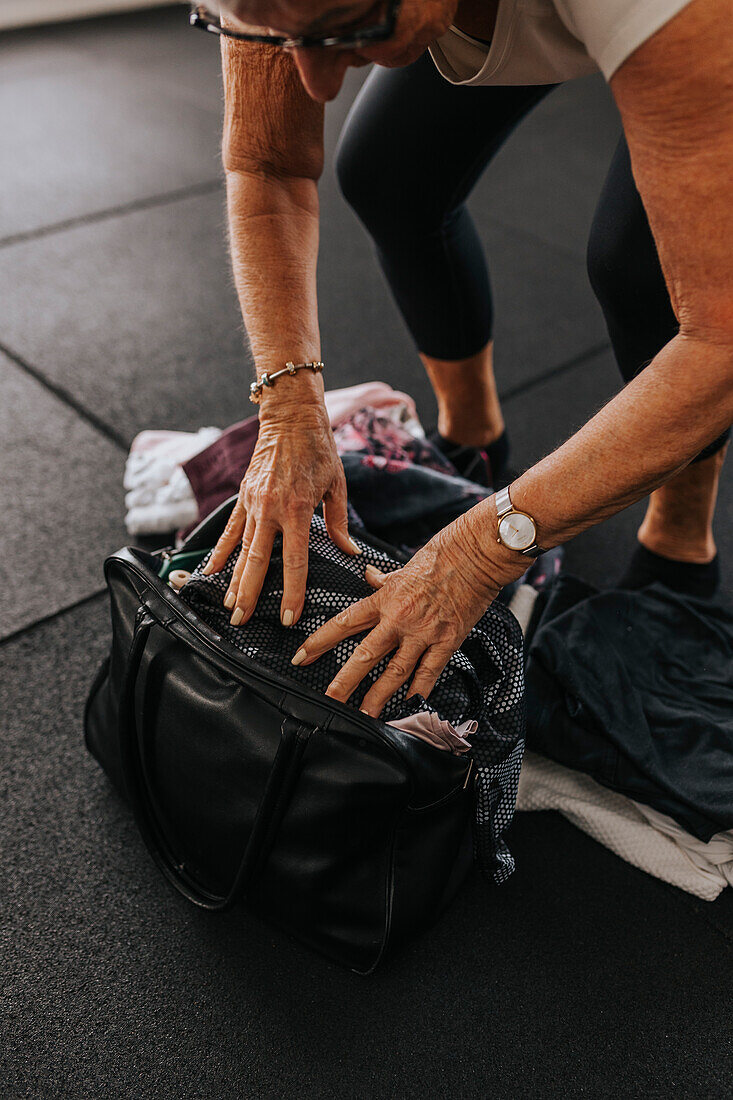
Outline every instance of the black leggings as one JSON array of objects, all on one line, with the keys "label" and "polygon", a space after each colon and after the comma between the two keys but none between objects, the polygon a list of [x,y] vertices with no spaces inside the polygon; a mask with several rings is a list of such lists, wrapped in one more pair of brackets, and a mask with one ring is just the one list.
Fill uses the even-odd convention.
[{"label": "black leggings", "polygon": [[[428,356],[448,360],[463,359],[478,353],[492,337],[493,311],[485,253],[465,201],[480,175],[517,124],[554,86],[461,87],[452,85],[439,74],[427,52],[411,66],[394,69],[375,67],[362,87],[344,125],[336,152],[336,170],[342,193],[372,236],[379,262],[418,350]],[[679,330],[642,202],[634,182],[624,138],[616,150],[596,211],[588,245],[588,268],[591,284],[603,311],[616,358],[625,382],[634,377]],[[725,433],[699,455],[695,462],[720,450],[729,433]]]}]

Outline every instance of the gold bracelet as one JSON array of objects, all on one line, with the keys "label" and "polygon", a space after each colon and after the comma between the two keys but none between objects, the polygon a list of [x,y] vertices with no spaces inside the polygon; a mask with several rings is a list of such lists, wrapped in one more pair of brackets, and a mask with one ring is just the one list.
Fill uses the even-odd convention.
[{"label": "gold bracelet", "polygon": [[299,370],[307,368],[311,369],[315,372],[319,372],[323,370],[324,362],[314,361],[308,362],[295,365],[292,361],[288,361],[283,369],[277,371],[271,374],[264,372],[259,380],[251,383],[250,388],[250,400],[254,403],[259,404],[261,399],[262,393],[264,387],[272,387],[274,380],[281,376],[286,374],[293,375]]}]

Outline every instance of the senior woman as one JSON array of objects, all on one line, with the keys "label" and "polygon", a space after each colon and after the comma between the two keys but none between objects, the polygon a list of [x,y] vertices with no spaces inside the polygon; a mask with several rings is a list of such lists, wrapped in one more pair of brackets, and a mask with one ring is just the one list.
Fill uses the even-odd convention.
[{"label": "senior woman", "polygon": [[[327,689],[330,696],[344,701],[383,656],[394,656],[361,704],[373,716],[403,683],[427,697],[450,656],[504,585],[522,574],[536,549],[556,546],[652,492],[641,536],[662,558],[702,565],[714,555],[710,523],[722,453],[691,461],[722,438],[733,417],[733,57],[727,0],[501,0],[385,0],[356,0],[341,7],[333,0],[231,0],[229,31],[283,35],[275,44],[225,39],[223,46],[226,104],[224,150],[235,278],[258,375],[291,361],[317,360],[320,352],[315,285],[318,227],[317,181],[323,165],[322,103],[338,94],[347,66],[374,63],[391,69],[414,64],[429,46],[431,58],[450,83],[531,85],[553,83],[600,66],[619,106],[634,173],[656,244],[677,324],[673,335],[626,387],[560,448],[437,534],[403,568],[388,576],[369,575],[376,592],[320,627],[293,657],[294,664],[308,664],[348,635],[366,635]],[[346,552],[358,552],[347,532],[345,479],[324,409],[322,375],[304,370],[262,389],[259,441],[229,522],[208,567],[217,571],[241,539],[242,546],[226,601],[235,624],[247,621],[257,603],[276,531],[283,532],[284,586],[281,614],[285,625],[298,621],[305,595],[309,520],[320,500],[331,538]],[[478,385],[489,380],[487,355],[463,364]],[[454,368],[457,361],[432,356],[436,373]]]}]

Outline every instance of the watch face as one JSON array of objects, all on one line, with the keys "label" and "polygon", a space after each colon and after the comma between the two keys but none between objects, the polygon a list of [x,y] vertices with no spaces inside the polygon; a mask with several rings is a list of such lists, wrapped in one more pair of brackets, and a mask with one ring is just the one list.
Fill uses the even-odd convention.
[{"label": "watch face", "polygon": [[520,512],[511,512],[500,520],[498,527],[498,533],[503,543],[512,550],[522,551],[532,546],[536,538],[536,530],[534,522],[528,515]]}]

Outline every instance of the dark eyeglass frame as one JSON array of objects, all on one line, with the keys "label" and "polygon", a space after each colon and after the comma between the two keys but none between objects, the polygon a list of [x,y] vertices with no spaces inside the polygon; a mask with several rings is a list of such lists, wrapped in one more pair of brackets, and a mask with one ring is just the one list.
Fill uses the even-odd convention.
[{"label": "dark eyeglass frame", "polygon": [[388,0],[386,18],[382,23],[371,27],[358,28],[352,32],[339,35],[318,36],[308,35],[293,37],[278,35],[268,35],[234,31],[222,26],[219,17],[208,11],[202,3],[191,10],[190,17],[190,25],[221,36],[237,40],[262,43],[282,48],[352,48],[389,39],[394,32],[402,0]]}]

